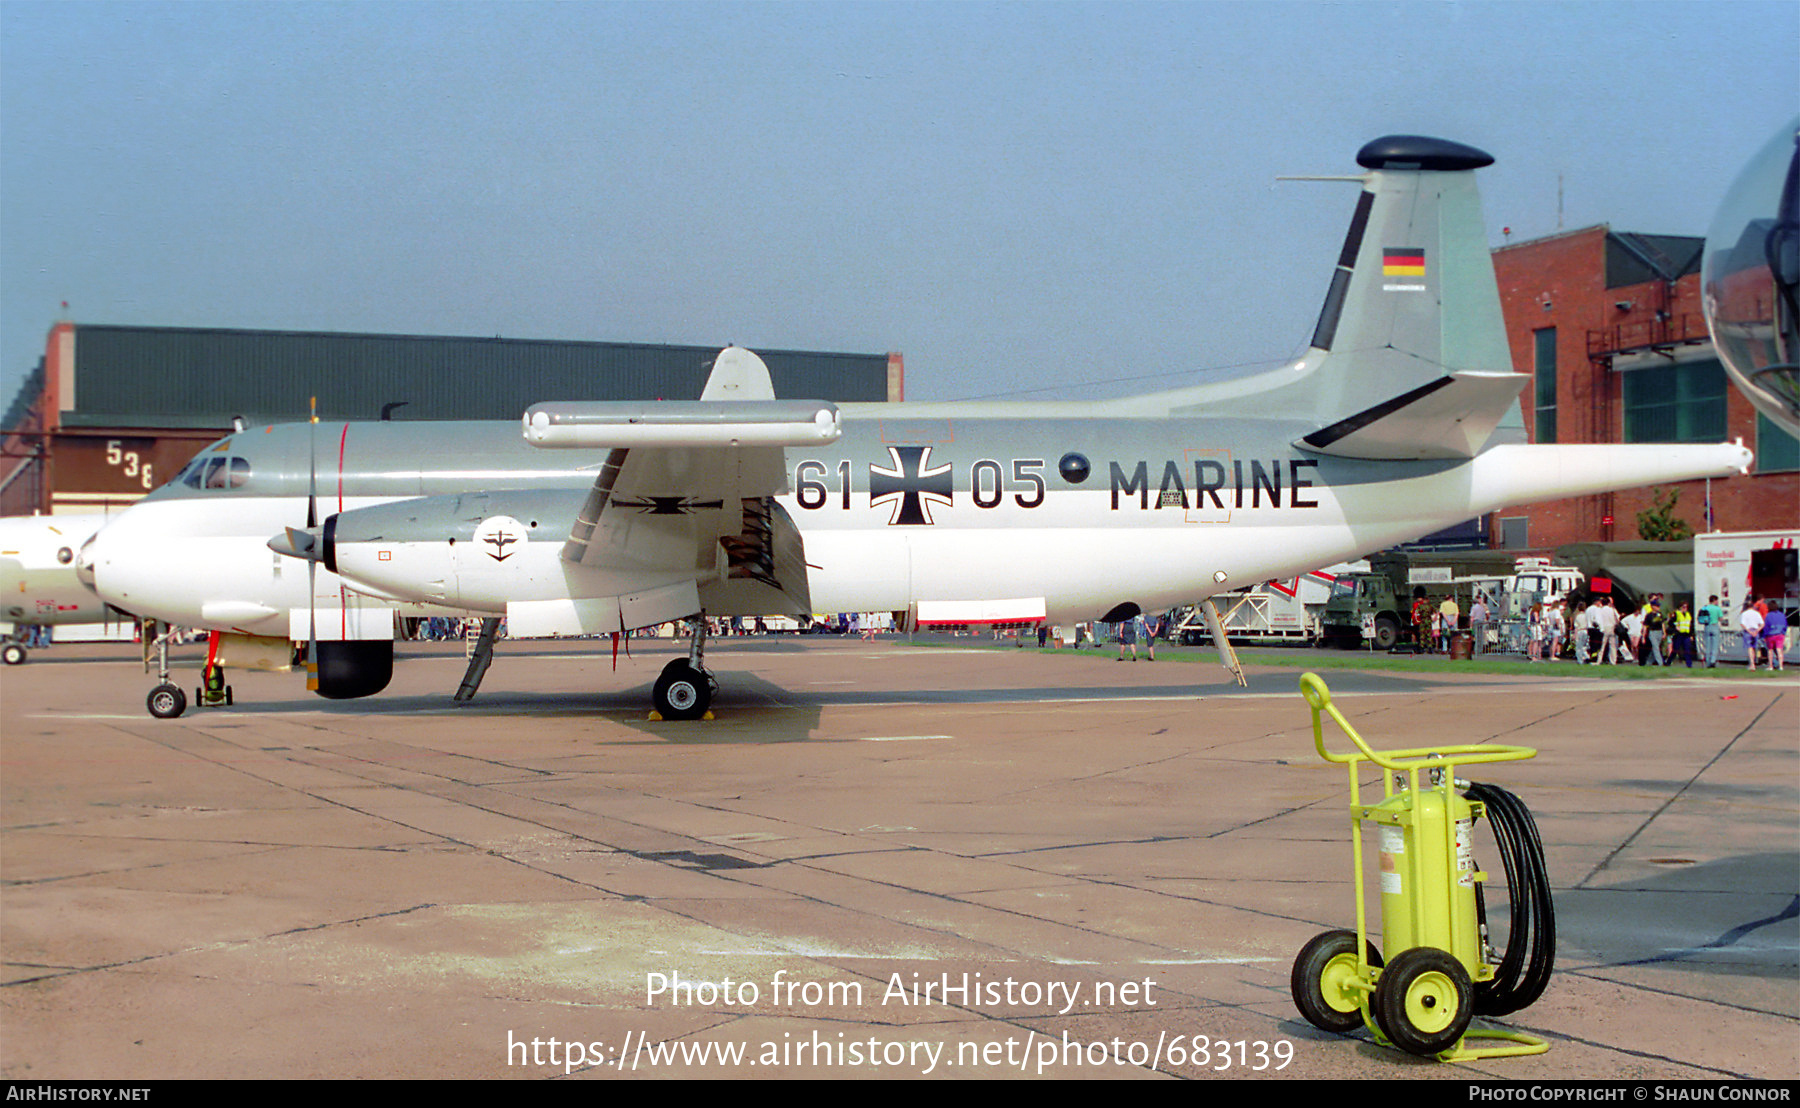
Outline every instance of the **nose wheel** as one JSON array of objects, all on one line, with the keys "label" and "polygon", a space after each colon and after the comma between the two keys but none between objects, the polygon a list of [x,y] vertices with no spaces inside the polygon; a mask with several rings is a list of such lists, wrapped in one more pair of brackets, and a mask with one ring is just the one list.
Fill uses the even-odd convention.
[{"label": "nose wheel", "polygon": [[[188,708],[188,700],[184,691],[170,679],[168,653],[170,642],[175,632],[173,626],[164,625],[163,632],[154,636],[159,682],[147,695],[146,706],[150,715],[158,719],[172,719],[181,716]],[[149,642],[156,621],[146,620],[143,625],[145,641]],[[202,689],[197,691],[203,702],[207,692]],[[148,669],[149,656],[146,650],[145,662]]]},{"label": "nose wheel", "polygon": [[178,717],[186,710],[188,701],[182,689],[171,682],[166,681],[153,688],[148,695],[146,703],[149,714],[158,719],[170,719]]}]

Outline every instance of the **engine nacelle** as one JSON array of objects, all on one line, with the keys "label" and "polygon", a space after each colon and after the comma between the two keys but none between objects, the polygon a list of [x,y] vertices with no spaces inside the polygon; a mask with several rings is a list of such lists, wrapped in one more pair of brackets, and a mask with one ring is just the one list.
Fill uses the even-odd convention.
[{"label": "engine nacelle", "polygon": [[373,595],[473,610],[495,610],[486,584],[496,583],[510,590],[554,589],[561,583],[558,554],[586,494],[580,491],[551,492],[519,491],[420,498],[347,511],[326,518],[321,534],[321,564],[356,587]]},{"label": "engine nacelle", "polygon": [[317,659],[317,694],[328,699],[353,699],[378,694],[389,684],[393,671],[394,642],[377,640],[353,641],[320,641],[316,643]]}]

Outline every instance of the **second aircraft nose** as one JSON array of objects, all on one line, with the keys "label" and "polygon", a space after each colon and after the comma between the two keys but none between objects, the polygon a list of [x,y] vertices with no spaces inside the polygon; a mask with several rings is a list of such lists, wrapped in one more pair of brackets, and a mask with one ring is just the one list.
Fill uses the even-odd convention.
[{"label": "second aircraft nose", "polygon": [[81,547],[76,559],[75,570],[78,580],[90,590],[95,589],[95,574],[93,549],[99,533],[88,538]]}]

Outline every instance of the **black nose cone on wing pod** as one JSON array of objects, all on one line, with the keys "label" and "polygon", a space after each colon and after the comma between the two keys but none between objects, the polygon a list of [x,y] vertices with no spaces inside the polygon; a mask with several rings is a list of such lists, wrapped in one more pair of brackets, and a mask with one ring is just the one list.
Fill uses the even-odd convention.
[{"label": "black nose cone on wing pod", "polygon": [[1357,155],[1358,164],[1368,169],[1458,171],[1479,169],[1493,164],[1494,158],[1482,150],[1452,141],[1422,136],[1392,135],[1376,139],[1366,144]]},{"label": "black nose cone on wing pod", "polygon": [[353,641],[322,641],[317,643],[317,694],[328,699],[354,699],[373,695],[382,691],[391,680],[393,669],[393,641]]}]

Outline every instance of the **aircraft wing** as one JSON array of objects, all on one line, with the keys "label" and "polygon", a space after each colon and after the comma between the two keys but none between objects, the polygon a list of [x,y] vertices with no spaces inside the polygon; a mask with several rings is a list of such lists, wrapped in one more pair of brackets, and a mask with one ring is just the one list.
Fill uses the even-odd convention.
[{"label": "aircraft wing", "polygon": [[713,563],[715,546],[742,533],[749,501],[762,502],[786,490],[785,447],[833,443],[842,432],[837,407],[825,401],[740,401],[659,402],[654,404],[580,403],[534,405],[525,415],[525,437],[542,448],[606,449],[607,456],[563,549],[563,560],[582,565],[618,568],[703,567]]},{"label": "aircraft wing", "polygon": [[607,454],[561,552],[565,563],[619,571],[678,574],[703,583],[706,601],[716,607],[755,607],[747,594],[771,589],[776,595],[758,599],[771,610],[806,610],[804,556],[799,534],[774,497],[787,491],[785,447],[834,443],[842,430],[837,407],[825,401],[775,401],[765,365],[752,353],[732,346],[721,353],[699,402],[538,404],[524,414],[525,439],[544,449],[605,449]]},{"label": "aircraft wing", "polygon": [[1295,446],[1319,453],[1362,459],[1408,460],[1474,457],[1529,379],[1525,374],[1464,371],[1446,375],[1304,436]]}]

